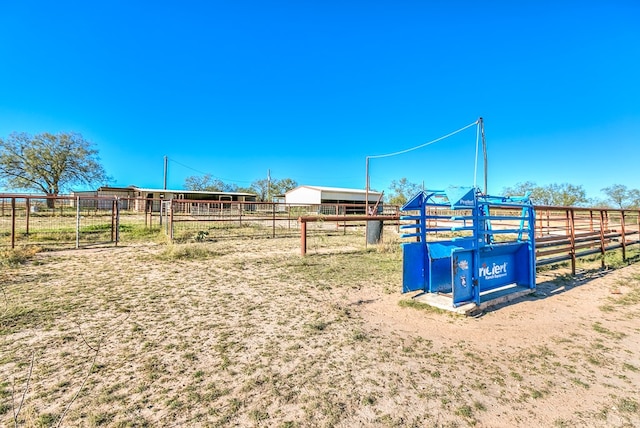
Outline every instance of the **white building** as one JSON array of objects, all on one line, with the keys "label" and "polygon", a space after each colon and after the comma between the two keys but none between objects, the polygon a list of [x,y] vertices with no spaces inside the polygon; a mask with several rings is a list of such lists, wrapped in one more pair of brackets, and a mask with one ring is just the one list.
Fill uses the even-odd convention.
[{"label": "white building", "polygon": [[[329,206],[343,206],[335,214],[364,214],[367,196],[366,190],[362,189],[355,189],[304,185],[295,188],[285,193],[285,198],[284,202],[289,205],[312,206],[318,206],[318,211],[324,213],[331,213]],[[373,208],[379,200],[381,205],[382,192],[368,191],[368,198],[369,206]]]}]

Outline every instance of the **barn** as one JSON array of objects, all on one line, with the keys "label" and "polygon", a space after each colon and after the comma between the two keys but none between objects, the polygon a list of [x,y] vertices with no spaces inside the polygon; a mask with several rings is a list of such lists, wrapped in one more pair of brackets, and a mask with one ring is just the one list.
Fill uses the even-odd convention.
[{"label": "barn", "polygon": [[[333,210],[329,207],[340,205],[341,208],[337,214],[364,214],[366,210],[367,191],[362,189],[356,189],[332,187],[301,185],[285,193],[284,197],[284,201],[287,205],[298,206],[318,206],[318,211],[324,214],[328,214]],[[375,206],[378,201],[382,199],[382,192],[368,191],[368,201],[370,206]]]},{"label": "barn", "polygon": [[254,202],[258,199],[255,194],[239,192],[200,191],[169,189],[141,188],[135,186],[121,187],[102,186],[95,191],[87,192],[74,192],[74,196],[87,197],[107,197],[103,200],[95,199],[88,199],[81,202],[81,207],[86,208],[91,203],[91,208],[108,209],[112,206],[109,197],[117,197],[121,198],[121,208],[126,209],[132,209],[141,212],[148,210],[156,212],[160,210],[160,204],[162,200],[169,200],[173,199],[182,200],[205,201],[225,201]]}]

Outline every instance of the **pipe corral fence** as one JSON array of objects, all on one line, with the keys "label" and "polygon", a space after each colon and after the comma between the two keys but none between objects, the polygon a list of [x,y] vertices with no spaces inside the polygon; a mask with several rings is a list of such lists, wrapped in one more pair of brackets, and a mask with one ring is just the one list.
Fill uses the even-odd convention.
[{"label": "pipe corral fence", "polygon": [[[188,242],[232,238],[257,238],[298,237],[301,229],[299,216],[313,216],[318,220],[307,232],[311,234],[344,233],[360,233],[364,228],[364,222],[351,221],[356,216],[365,214],[365,204],[330,203],[326,204],[292,204],[260,202],[193,200],[81,196],[77,197],[68,196],[48,197],[40,195],[14,194],[0,194],[0,247],[35,245],[45,248],[75,248],[99,245],[113,245],[162,232],[173,242]],[[380,205],[378,214],[398,216],[399,207],[391,205]],[[327,221],[328,216],[345,216],[349,221]]]},{"label": "pipe corral fence", "polygon": [[413,233],[402,234],[403,238],[416,240],[403,243],[403,292],[423,291],[425,302],[447,309],[465,305],[470,311],[531,293],[536,288],[536,267],[570,260],[572,272],[575,276],[577,258],[598,254],[604,268],[606,251],[621,249],[623,260],[627,260],[627,247],[640,243],[640,210],[618,210],[566,207],[533,206],[528,197],[487,196],[474,187],[420,192],[401,209],[406,213],[400,218],[411,223],[402,225],[401,229],[414,229]]},{"label": "pipe corral fence", "polygon": [[[176,242],[245,237],[300,237],[302,243],[302,228],[308,234],[349,233],[363,233],[367,221],[384,221],[385,228],[397,231],[400,225],[414,223],[410,220],[400,220],[400,211],[398,206],[383,205],[376,216],[366,216],[363,205],[345,204],[294,205],[275,203],[224,201],[197,201],[102,197],[47,197],[40,195],[0,194],[0,247],[13,247],[17,245],[36,245],[49,248],[72,248],[96,245],[113,245],[133,239],[139,239],[140,234],[151,234],[163,231]],[[574,274],[576,269],[576,259],[619,249],[626,260],[629,247],[640,243],[639,209],[629,210],[601,208],[534,206],[536,214],[535,227],[535,253],[537,266],[569,261]],[[429,225],[435,227],[451,227],[453,219],[430,218]],[[439,214],[454,217],[454,211],[442,209]],[[436,232],[433,238],[441,239],[446,232]],[[409,210],[403,214],[412,215]]]}]

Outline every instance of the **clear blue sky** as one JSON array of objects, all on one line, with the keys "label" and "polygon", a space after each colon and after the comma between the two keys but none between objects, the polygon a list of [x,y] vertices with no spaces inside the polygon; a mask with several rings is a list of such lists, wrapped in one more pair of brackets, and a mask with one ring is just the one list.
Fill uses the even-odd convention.
[{"label": "clear blue sky", "polygon": [[[113,185],[163,187],[163,156],[169,157],[168,188],[182,188],[186,176],[209,174],[244,187],[271,172],[272,178],[291,178],[302,184],[365,188],[365,157],[414,147],[484,118],[488,150],[490,194],[521,182],[582,184],[590,197],[601,197],[599,189],[616,183],[640,189],[640,1],[496,1],[456,1],[146,1],[57,1],[5,0],[0,5],[0,137],[15,131],[30,133],[76,131],[95,144]],[[454,137],[402,156],[371,160],[371,188],[384,191],[393,179],[405,178],[432,188],[473,184],[476,133],[474,127]]]}]

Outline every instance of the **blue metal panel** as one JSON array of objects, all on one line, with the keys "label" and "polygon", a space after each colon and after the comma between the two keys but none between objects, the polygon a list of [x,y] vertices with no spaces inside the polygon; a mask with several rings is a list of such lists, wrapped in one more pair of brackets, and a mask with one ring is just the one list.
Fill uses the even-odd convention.
[{"label": "blue metal panel", "polygon": [[474,270],[473,265],[473,250],[458,250],[453,253],[451,260],[451,263],[453,290],[453,304],[457,306],[462,303],[470,302],[474,300],[473,275]]},{"label": "blue metal panel", "polygon": [[428,287],[427,291],[434,293],[451,293],[452,289],[451,276],[451,257],[436,259],[432,259],[425,269],[427,269]]},{"label": "blue metal panel", "polygon": [[[487,196],[482,194],[475,188],[456,188],[445,191],[423,191],[411,199],[402,209],[419,210],[419,216],[403,217],[417,224],[402,225],[402,229],[414,229],[413,233],[404,234],[403,237],[419,237],[419,242],[404,244],[403,292],[421,290],[433,293],[452,293],[454,305],[472,301],[479,305],[482,291],[484,299],[494,291],[508,290],[510,285],[526,286],[535,289],[535,213],[528,198],[518,198]],[[438,240],[438,233],[443,231],[457,233],[462,232],[462,236]],[[517,236],[511,242],[494,241],[494,234],[502,237]],[[459,210],[460,215],[447,213],[448,210]],[[496,227],[492,228],[492,220],[496,221]],[[508,207],[509,211],[501,210]],[[431,242],[427,242],[428,235]]]},{"label": "blue metal panel", "polygon": [[407,243],[403,244],[403,293],[425,289],[425,246],[420,242],[415,242],[413,243]]},{"label": "blue metal panel", "polygon": [[532,242],[524,242],[519,250],[515,253],[515,262],[518,267],[516,281],[518,285],[527,286],[532,289],[536,287],[535,280],[536,269],[535,256],[535,251]]},{"label": "blue metal panel", "polygon": [[473,187],[450,187],[445,191],[447,198],[448,198],[452,208],[472,208],[476,206],[476,199],[475,195],[477,191],[477,189]]},{"label": "blue metal panel", "polygon": [[420,192],[417,194],[408,201],[401,209],[404,211],[418,210],[420,207],[424,206],[425,198],[424,192]]},{"label": "blue metal panel", "polygon": [[512,243],[500,244],[489,247],[482,248],[479,252],[478,278],[480,287],[480,291],[486,291],[495,288],[514,283],[521,286],[527,286],[530,288],[535,288],[535,263],[531,264],[532,242],[514,242]]},{"label": "blue metal panel", "polygon": [[517,266],[515,262],[514,252],[499,252],[497,253],[480,251],[477,270],[479,288],[481,292],[507,285],[515,282]]}]

